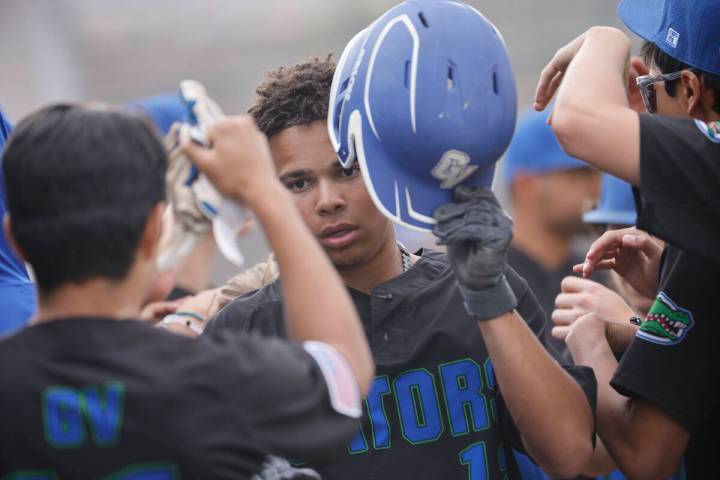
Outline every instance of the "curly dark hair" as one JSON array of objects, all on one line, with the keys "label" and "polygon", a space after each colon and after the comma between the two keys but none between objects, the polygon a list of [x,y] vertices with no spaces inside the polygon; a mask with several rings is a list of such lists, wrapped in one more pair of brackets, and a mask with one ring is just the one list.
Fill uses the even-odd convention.
[{"label": "curly dark hair", "polygon": [[307,125],[318,120],[323,120],[327,118],[329,94],[336,65],[333,55],[329,55],[324,59],[314,57],[306,62],[287,67],[281,67],[268,73],[265,80],[255,89],[258,97],[248,111],[253,117],[259,129],[269,138],[284,129],[298,125]]}]

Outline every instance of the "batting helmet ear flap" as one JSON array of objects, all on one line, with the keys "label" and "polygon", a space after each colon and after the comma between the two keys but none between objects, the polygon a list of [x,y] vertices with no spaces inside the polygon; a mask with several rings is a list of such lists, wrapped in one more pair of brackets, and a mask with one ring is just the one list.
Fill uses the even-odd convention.
[{"label": "batting helmet ear flap", "polygon": [[336,70],[331,91],[328,127],[334,147],[342,165],[348,167],[357,159],[372,198],[377,208],[394,221],[409,228],[430,231],[434,222],[432,215],[437,206],[451,201],[453,188],[459,184],[489,187],[492,182],[495,164],[506,148],[514,130],[517,104],[514,77],[505,45],[497,29],[478,11],[458,1],[448,0],[408,0],[390,10],[353,38],[347,45]]},{"label": "batting helmet ear flap", "polygon": [[338,62],[331,86],[327,122],[328,131],[333,147],[340,157],[341,164],[349,166],[346,156],[350,153],[349,137],[345,133],[348,127],[342,119],[347,119],[350,113],[346,111],[347,103],[354,86],[358,60],[363,56],[363,49],[366,38],[367,29],[361,31],[352,38],[343,52]]}]

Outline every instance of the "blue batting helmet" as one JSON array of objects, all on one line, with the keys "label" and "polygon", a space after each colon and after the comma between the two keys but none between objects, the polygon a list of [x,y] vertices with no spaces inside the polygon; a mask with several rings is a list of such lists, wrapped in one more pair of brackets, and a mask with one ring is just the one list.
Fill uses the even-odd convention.
[{"label": "blue batting helmet", "polygon": [[416,230],[429,231],[434,223],[432,216],[437,207],[452,200],[452,189],[460,183],[491,187],[496,160],[503,154],[513,134],[516,116],[517,102],[514,78],[505,44],[498,30],[477,10],[458,1],[444,0],[408,0],[390,10],[351,40],[340,58],[331,89],[328,125],[331,140],[343,166],[349,167],[356,159],[360,164],[369,193],[380,211],[397,223]]}]

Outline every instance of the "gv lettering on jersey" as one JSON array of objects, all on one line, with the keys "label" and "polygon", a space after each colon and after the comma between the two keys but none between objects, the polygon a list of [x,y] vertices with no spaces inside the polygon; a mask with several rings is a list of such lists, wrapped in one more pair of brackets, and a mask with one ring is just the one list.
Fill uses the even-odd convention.
[{"label": "gv lettering on jersey", "polygon": [[122,426],[123,406],[125,387],[121,382],[111,382],[104,385],[78,389],[62,386],[51,386],[44,391],[42,402],[45,437],[48,443],[57,449],[78,448],[89,440],[99,447],[114,445],[118,440]]},{"label": "gv lettering on jersey", "polygon": [[[362,454],[372,448],[377,450],[391,448],[391,427],[385,407],[387,395],[394,396],[402,437],[409,443],[414,445],[437,441],[447,429],[452,436],[460,436],[490,428],[491,418],[496,418],[494,399],[488,402],[484,393],[485,389],[495,391],[495,385],[492,365],[489,358],[482,367],[469,357],[452,362],[439,365],[437,375],[426,369],[416,369],[401,373],[392,380],[386,375],[376,377],[370,392],[365,400],[365,404],[370,422],[371,441],[369,443],[361,426],[348,449],[350,454]],[[449,425],[444,422],[442,412],[443,407]]]}]

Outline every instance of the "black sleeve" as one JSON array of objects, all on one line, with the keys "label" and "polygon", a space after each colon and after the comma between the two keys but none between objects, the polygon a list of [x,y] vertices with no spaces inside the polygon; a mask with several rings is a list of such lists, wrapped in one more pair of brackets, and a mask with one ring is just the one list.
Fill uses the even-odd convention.
[{"label": "black sleeve", "polygon": [[[224,334],[202,337],[200,341],[215,351],[217,368],[204,374],[213,376],[214,387],[222,389],[218,396],[217,407],[225,410],[217,415],[226,421],[215,428],[226,428],[228,436],[243,436],[241,442],[263,452],[311,461],[326,459],[328,455],[342,453],[357,429],[358,419],[338,412],[332,407],[327,383],[319,365],[303,346],[278,339],[268,339],[253,335]],[[236,445],[239,439],[234,439],[229,445]],[[361,402],[357,394],[357,408]]]},{"label": "black sleeve", "polygon": [[[548,341],[550,329],[549,322],[533,293],[525,281],[510,268],[507,274],[510,285],[518,299],[518,305],[516,309],[551,355],[560,365],[578,384],[585,393],[594,416],[596,410],[597,382],[592,368],[585,366],[575,366],[567,362]],[[525,452],[519,432],[512,418],[501,399],[499,409],[504,438],[508,439],[515,450]],[[593,443],[596,436],[593,431]]]},{"label": "black sleeve", "polygon": [[720,135],[715,136],[714,129],[720,134],[720,123],[707,124],[692,119],[661,116],[640,115],[640,159],[641,187],[636,198],[638,210],[637,227],[695,254],[720,262],[720,249],[715,248],[720,236],[720,139]]},{"label": "black sleeve", "polygon": [[274,337],[287,338],[287,330],[281,301],[276,293],[275,287],[271,285],[257,291],[251,292],[235,299],[227,305],[212,317],[204,330],[203,334],[213,334],[224,331],[230,331],[246,333],[255,333],[267,337]]},{"label": "black sleeve", "polygon": [[692,434],[697,432],[720,402],[720,348],[716,345],[720,330],[714,298],[720,267],[697,256],[668,247],[659,294],[632,344],[625,353],[610,384],[620,393],[631,398],[638,398],[653,403],[679,422]]}]

